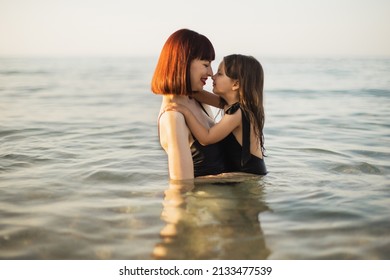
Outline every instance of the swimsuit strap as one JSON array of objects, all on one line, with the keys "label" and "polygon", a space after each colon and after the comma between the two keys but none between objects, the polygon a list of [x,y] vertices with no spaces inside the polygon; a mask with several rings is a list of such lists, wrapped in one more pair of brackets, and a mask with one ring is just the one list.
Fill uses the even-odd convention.
[{"label": "swimsuit strap", "polygon": [[195,99],[198,104],[199,104],[202,109],[206,114],[206,115],[210,117],[208,113],[205,108],[204,108],[202,103]]},{"label": "swimsuit strap", "polygon": [[225,112],[225,114],[226,114],[230,115],[235,113],[240,108],[240,104],[241,103],[237,102],[235,103],[228,108]]},{"label": "swimsuit strap", "polygon": [[159,140],[161,139],[160,136],[160,126],[159,122],[160,124],[160,119],[163,113],[164,115],[165,111],[164,111],[160,114],[159,115],[157,120],[157,124],[158,130],[157,128],[158,132],[158,136]]},{"label": "swimsuit strap", "polygon": [[250,150],[250,124],[249,119],[245,110],[242,109],[240,103],[236,102],[228,108],[225,112],[225,113],[230,115],[235,113],[240,108],[241,108],[242,114],[242,147],[241,162],[241,166],[243,166],[249,161],[251,157]]}]

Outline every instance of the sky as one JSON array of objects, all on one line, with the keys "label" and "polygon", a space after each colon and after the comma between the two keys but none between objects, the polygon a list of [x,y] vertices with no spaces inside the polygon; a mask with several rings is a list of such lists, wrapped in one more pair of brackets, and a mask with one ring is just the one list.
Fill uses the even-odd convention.
[{"label": "sky", "polygon": [[218,56],[233,53],[268,56],[390,56],[390,0],[196,0],[192,1],[178,0],[0,0],[0,56],[158,56],[164,43],[170,34],[181,28],[189,28],[207,36],[213,44]]}]

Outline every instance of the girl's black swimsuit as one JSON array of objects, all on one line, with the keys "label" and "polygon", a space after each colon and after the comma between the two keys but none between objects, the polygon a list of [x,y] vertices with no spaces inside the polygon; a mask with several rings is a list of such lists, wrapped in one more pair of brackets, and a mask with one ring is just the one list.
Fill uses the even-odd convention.
[{"label": "girl's black swimsuit", "polygon": [[[230,133],[221,143],[224,155],[225,161],[225,172],[243,172],[261,175],[267,174],[267,171],[264,160],[250,153],[250,122],[246,113],[242,108],[242,147],[238,142],[233,133]],[[240,104],[237,102],[230,107],[225,113],[228,114],[233,114],[240,108]]]}]

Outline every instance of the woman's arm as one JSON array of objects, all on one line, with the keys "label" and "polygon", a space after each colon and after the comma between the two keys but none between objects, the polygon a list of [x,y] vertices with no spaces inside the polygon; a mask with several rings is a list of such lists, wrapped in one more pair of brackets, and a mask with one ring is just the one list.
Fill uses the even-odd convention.
[{"label": "woman's arm", "polygon": [[166,152],[167,152],[168,158],[169,173],[170,179],[176,180],[193,179],[194,177],[194,173],[193,162],[189,142],[189,131],[182,114],[172,111],[163,113],[160,118],[160,138],[161,144]]},{"label": "woman's arm", "polygon": [[208,104],[208,105],[222,109],[223,109],[223,103],[220,101],[222,100],[221,97],[213,93],[203,90],[200,92],[194,93],[193,96],[196,100],[202,103]]},{"label": "woman's arm", "polygon": [[237,127],[241,124],[241,120],[242,116],[241,114],[241,110],[237,110],[235,113],[230,115],[226,114],[222,117],[221,121],[210,128],[204,127],[187,107],[177,104],[171,104],[164,108],[167,111],[177,111],[181,113],[185,116],[185,120],[192,133],[199,142],[200,144],[205,145],[213,144],[223,139]]}]

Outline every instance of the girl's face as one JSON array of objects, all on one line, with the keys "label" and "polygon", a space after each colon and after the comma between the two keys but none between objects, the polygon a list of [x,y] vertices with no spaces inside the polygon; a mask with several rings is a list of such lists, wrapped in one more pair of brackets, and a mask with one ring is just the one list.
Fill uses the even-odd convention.
[{"label": "girl's face", "polygon": [[224,62],[222,61],[219,66],[218,69],[217,73],[212,77],[213,81],[213,92],[218,95],[223,96],[227,93],[233,91],[233,87],[236,81],[232,79],[226,75],[225,71]]},{"label": "girl's face", "polygon": [[211,61],[205,60],[195,59],[191,62],[190,69],[190,74],[192,91],[196,92],[201,91],[202,91],[208,77],[213,75],[212,69],[211,66]]}]

